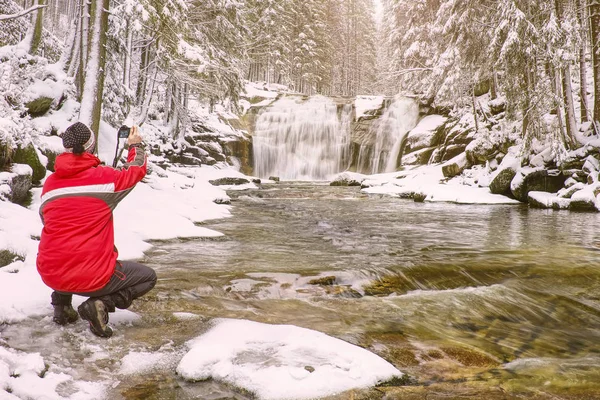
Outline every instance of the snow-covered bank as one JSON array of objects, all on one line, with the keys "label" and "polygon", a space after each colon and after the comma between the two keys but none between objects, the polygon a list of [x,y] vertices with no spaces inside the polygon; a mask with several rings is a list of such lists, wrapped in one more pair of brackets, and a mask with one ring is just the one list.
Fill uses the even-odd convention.
[{"label": "snow-covered bank", "polygon": [[[226,176],[238,176],[238,172],[224,166],[163,169],[151,164],[152,171],[122,202],[115,211],[116,244],[123,259],[139,258],[150,247],[149,240],[182,237],[204,237],[221,235],[221,233],[195,225],[196,222],[230,216],[229,206],[215,204],[214,199],[224,200],[228,198],[224,190],[210,184],[208,180]],[[38,242],[42,226],[38,212],[40,203],[39,196],[41,188],[33,189],[33,203],[28,208],[5,201],[0,201],[0,250],[7,250],[15,256],[15,260],[0,270],[0,327],[4,324],[14,324],[29,318],[50,318],[52,311],[50,300],[51,290],[43,284],[37,272],[35,264]],[[44,361],[37,352],[32,354],[0,348],[0,399],[39,398],[42,394],[49,399],[104,399],[103,383],[73,382],[74,392],[69,396],[61,396],[56,391],[57,385],[74,379],[66,374],[44,373]],[[110,319],[113,323],[134,318],[130,311],[119,311]],[[74,302],[75,307],[85,299],[76,296]],[[0,329],[0,345],[3,343]]]},{"label": "snow-covered bank", "polygon": [[443,176],[441,165],[427,165],[407,169],[399,172],[373,175],[364,175],[346,172],[338,176],[335,181],[341,180],[358,184],[363,187],[362,192],[369,194],[405,198],[413,198],[418,201],[437,202],[447,202],[463,204],[520,204],[517,200],[502,195],[492,194],[487,186],[489,177],[489,173],[482,169],[473,169],[458,177],[447,179]]}]

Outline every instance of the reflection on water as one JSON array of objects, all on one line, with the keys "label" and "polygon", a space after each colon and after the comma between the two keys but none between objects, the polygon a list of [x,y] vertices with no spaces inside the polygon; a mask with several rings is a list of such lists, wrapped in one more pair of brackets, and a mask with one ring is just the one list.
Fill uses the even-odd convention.
[{"label": "reflection on water", "polygon": [[[245,318],[262,322],[292,324],[325,332],[374,351],[411,376],[411,385],[342,394],[337,399],[450,398],[501,399],[511,398],[600,399],[600,243],[596,237],[600,215],[529,209],[523,206],[462,205],[426,203],[361,195],[358,189],[301,184],[267,185],[259,190],[232,193],[234,218],[206,223],[226,236],[214,239],[180,240],[158,243],[144,260],[158,271],[159,282],[153,293],[134,305],[144,318],[130,327],[118,327],[118,340],[98,341],[110,358],[119,359],[132,350],[168,352],[173,366],[183,354],[183,342],[205,331],[210,317]],[[65,333],[60,338],[55,335],[39,341],[40,348],[55,342],[67,349],[73,367],[82,370],[81,377],[118,375],[110,398],[136,399],[251,398],[248,394],[215,382],[183,383],[169,366],[144,375],[120,376],[118,363],[107,361],[89,363],[89,344],[81,343],[80,334]],[[174,312],[197,313],[201,319],[177,319]],[[23,341],[32,352],[32,338]],[[20,343],[15,333],[8,344]],[[30,335],[48,335],[39,331]]]}]

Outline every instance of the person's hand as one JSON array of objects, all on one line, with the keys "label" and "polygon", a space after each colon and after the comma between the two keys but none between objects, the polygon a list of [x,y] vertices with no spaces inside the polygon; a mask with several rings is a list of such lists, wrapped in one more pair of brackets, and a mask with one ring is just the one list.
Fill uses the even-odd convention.
[{"label": "person's hand", "polygon": [[135,124],[131,129],[127,140],[127,144],[130,145],[142,143],[142,136],[140,135],[138,127]]}]

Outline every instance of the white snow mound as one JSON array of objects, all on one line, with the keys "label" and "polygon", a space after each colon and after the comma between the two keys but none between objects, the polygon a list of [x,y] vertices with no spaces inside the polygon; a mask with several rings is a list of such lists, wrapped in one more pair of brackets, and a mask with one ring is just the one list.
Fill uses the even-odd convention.
[{"label": "white snow mound", "polygon": [[209,331],[187,343],[190,349],[178,365],[177,372],[185,379],[195,381],[210,378],[226,382],[253,392],[261,399],[309,399],[328,396],[352,389],[369,387],[403,374],[391,364],[378,356],[364,349],[320,332],[291,325],[271,325],[245,320],[217,319]]}]

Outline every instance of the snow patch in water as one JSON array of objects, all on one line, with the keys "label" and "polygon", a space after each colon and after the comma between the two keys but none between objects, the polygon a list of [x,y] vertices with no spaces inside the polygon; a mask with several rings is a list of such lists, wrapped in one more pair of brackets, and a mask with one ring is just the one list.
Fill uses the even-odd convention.
[{"label": "snow patch in water", "polygon": [[261,399],[307,399],[332,395],[352,389],[370,387],[403,374],[391,364],[373,353],[359,347],[319,332],[290,325],[272,325],[244,320],[218,319],[209,331],[186,344],[191,350],[183,357],[176,370],[184,379],[194,381],[213,379],[223,381],[245,389],[254,393]]},{"label": "snow patch in water", "polygon": [[119,370],[119,374],[129,375],[146,373],[152,371],[168,368],[172,361],[173,355],[159,352],[131,351],[121,361],[121,366]]},{"label": "snow patch in water", "polygon": [[193,313],[187,312],[174,312],[173,315],[176,319],[181,320],[189,320],[198,319],[201,317],[198,315]]}]

